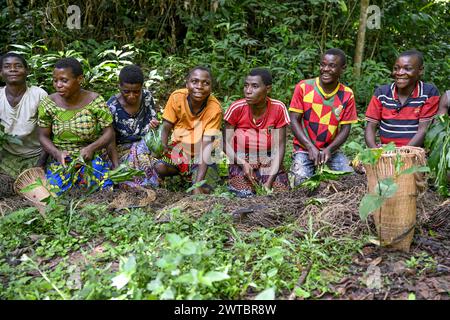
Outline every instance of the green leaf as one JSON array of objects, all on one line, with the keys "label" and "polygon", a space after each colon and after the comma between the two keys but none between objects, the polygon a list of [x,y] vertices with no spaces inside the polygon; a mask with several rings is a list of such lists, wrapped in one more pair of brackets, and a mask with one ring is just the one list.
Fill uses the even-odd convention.
[{"label": "green leaf", "polygon": [[270,278],[274,277],[278,272],[278,269],[277,268],[274,268],[270,269],[267,273],[267,277]]},{"label": "green leaf", "polygon": [[156,291],[160,289],[163,285],[160,279],[158,278],[151,281],[147,284],[147,290],[152,291]]},{"label": "green leaf", "polygon": [[394,152],[396,148],[396,145],[392,142],[391,142],[388,144],[383,146],[382,150],[384,151],[382,152]]},{"label": "green leaf", "polygon": [[395,172],[397,175],[400,174],[401,169],[404,165],[404,163],[401,159],[401,155],[398,153],[397,152],[394,163],[395,165]]},{"label": "green leaf", "polygon": [[186,193],[188,193],[192,191],[197,188],[198,188],[202,186],[206,183],[206,180],[202,180],[200,181],[195,183],[190,187],[186,190]]},{"label": "green leaf", "polygon": [[306,291],[299,287],[296,287],[294,291],[297,296],[305,299],[309,298],[311,295],[310,293]]},{"label": "green leaf", "polygon": [[192,255],[196,253],[197,251],[198,246],[196,243],[189,240],[190,241],[185,242],[180,249],[180,253],[184,255]]},{"label": "green leaf", "polygon": [[131,255],[132,256],[129,256],[127,260],[122,260],[121,263],[120,270],[128,274],[132,274],[135,273],[136,269],[136,260],[135,256]]},{"label": "green leaf", "polygon": [[117,276],[113,278],[112,279],[112,286],[114,286],[119,290],[126,286],[131,279],[131,276],[122,273]]},{"label": "green leaf", "polygon": [[268,288],[258,294],[254,299],[255,300],[274,300],[275,298],[275,289],[273,288]]},{"label": "green leaf", "polygon": [[375,165],[378,161],[383,153],[383,149],[379,148],[374,148],[376,149],[366,149],[359,153],[358,156],[359,159],[362,163],[367,164]]},{"label": "green leaf", "polygon": [[395,182],[393,178],[387,178],[380,181],[379,182],[376,186],[375,190],[376,194],[380,195],[381,197],[388,198],[392,197],[397,191],[398,190],[398,186]]},{"label": "green leaf", "polygon": [[366,220],[369,214],[375,211],[381,207],[385,201],[386,200],[382,197],[378,195],[374,194],[366,194],[362,199],[359,206],[359,211],[360,217],[362,220]]},{"label": "green leaf", "polygon": [[[197,281],[196,278],[196,274],[193,273],[191,269],[191,272],[184,274],[178,277],[176,280],[177,283],[193,284],[194,283]],[[197,271],[196,269],[195,271]]]},{"label": "green leaf", "polygon": [[162,294],[160,297],[161,300],[172,300],[176,297],[175,296],[174,290],[170,287],[168,287]]},{"label": "green leaf", "polygon": [[354,150],[359,153],[363,151],[364,149],[361,145],[354,141],[353,141],[348,144],[347,143],[347,147]]},{"label": "green leaf", "polygon": [[166,238],[169,243],[171,247],[175,247],[179,245],[180,244],[182,240],[180,236],[176,234],[172,233],[171,233],[167,235]]},{"label": "green leaf", "polygon": [[413,166],[413,167],[406,169],[400,172],[400,175],[407,174],[413,174],[419,172],[423,173],[430,172],[430,168],[426,166],[416,167],[418,166]]},{"label": "green leaf", "polygon": [[435,121],[427,131],[425,138],[425,142],[424,144],[426,148],[430,149],[431,145],[436,138],[440,132],[445,131],[445,127],[442,121]]},{"label": "green leaf", "polygon": [[42,185],[42,184],[38,183],[40,182],[37,182],[37,181],[25,187],[20,190],[21,193],[25,193],[29,192]]},{"label": "green leaf", "polygon": [[339,3],[339,7],[340,5],[341,10],[343,13],[347,13],[348,11],[346,4],[344,0],[340,0]]},{"label": "green leaf", "polygon": [[329,169],[326,165],[325,165],[322,170],[322,174],[325,173],[329,174],[331,177],[331,175],[340,176],[346,175],[350,174],[350,172],[342,171],[337,171]]},{"label": "green leaf", "polygon": [[164,270],[169,271],[175,270],[182,260],[182,256],[178,254],[167,254],[157,260],[156,265],[157,266]]},{"label": "green leaf", "polygon": [[433,171],[437,171],[436,169],[438,168],[441,155],[441,150],[438,148],[436,148],[432,150],[428,159],[428,164],[431,169],[433,169]]},{"label": "green leaf", "polygon": [[230,278],[231,277],[227,274],[223,272],[212,271],[208,271],[202,278],[202,283],[209,286],[214,282],[222,281]]}]

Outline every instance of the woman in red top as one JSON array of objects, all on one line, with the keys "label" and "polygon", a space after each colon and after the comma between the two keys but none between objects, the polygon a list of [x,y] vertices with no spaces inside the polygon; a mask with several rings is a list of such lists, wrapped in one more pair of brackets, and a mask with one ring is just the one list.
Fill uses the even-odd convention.
[{"label": "woman in red top", "polygon": [[231,162],[229,169],[229,189],[240,197],[246,197],[254,194],[256,185],[260,185],[267,190],[283,191],[289,189],[288,178],[282,167],[286,142],[286,128],[290,122],[286,107],[282,102],[268,97],[272,84],[272,78],[270,72],[265,69],[253,69],[246,78],[244,86],[244,92],[245,98],[234,102],[228,109],[225,115],[225,150]]}]

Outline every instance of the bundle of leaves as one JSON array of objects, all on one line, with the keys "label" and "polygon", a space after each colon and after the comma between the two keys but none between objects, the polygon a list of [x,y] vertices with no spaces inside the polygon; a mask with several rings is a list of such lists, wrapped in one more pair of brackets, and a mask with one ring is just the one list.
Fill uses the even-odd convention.
[{"label": "bundle of leaves", "polygon": [[164,149],[161,138],[163,126],[162,125],[157,129],[150,129],[148,133],[144,136],[144,140],[150,152],[151,151],[153,155],[154,156],[158,158],[162,156],[164,152]]},{"label": "bundle of leaves", "polygon": [[332,170],[326,165],[320,165],[322,166],[318,166],[314,175],[300,184],[300,187],[304,187],[312,191],[319,187],[322,181],[323,182],[324,182],[332,180],[338,180],[343,176],[348,174],[351,172],[336,171]]},{"label": "bundle of leaves", "polygon": [[4,127],[0,122],[0,151],[4,150],[3,149],[3,145],[6,143],[11,143],[21,145],[23,144],[21,140],[17,137],[4,132]]},{"label": "bundle of leaves", "polygon": [[430,151],[430,155],[428,159],[428,164],[435,179],[435,185],[439,193],[440,194],[447,197],[449,196],[448,175],[448,171],[450,167],[450,117],[447,115],[439,115],[428,131],[425,138],[425,147]]},{"label": "bundle of leaves", "polygon": [[[96,180],[95,173],[97,171],[89,162],[85,162],[85,160],[80,155],[76,158],[75,158],[69,162],[66,168],[62,167],[56,171],[63,175],[69,175],[73,183],[76,182],[79,176],[82,175],[85,183],[88,188],[89,194],[95,191],[100,187],[95,183],[91,183]],[[115,169],[110,171],[106,174],[105,178],[110,179],[115,185],[122,182],[131,181],[135,177],[144,175],[143,171],[128,167],[126,163],[122,163]]]},{"label": "bundle of leaves", "polygon": [[108,173],[108,178],[115,184],[117,184],[123,182],[130,181],[136,177],[145,175],[143,174],[145,173],[141,170],[135,169],[130,167],[125,163],[121,163],[116,169],[112,170]]}]

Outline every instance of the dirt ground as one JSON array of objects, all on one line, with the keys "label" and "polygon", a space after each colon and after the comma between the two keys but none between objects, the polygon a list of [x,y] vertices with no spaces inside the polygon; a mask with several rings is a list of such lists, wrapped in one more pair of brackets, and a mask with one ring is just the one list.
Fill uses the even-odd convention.
[{"label": "dirt ground", "polygon": [[[170,209],[177,207],[184,213],[195,217],[200,216],[217,205],[221,205],[224,212],[232,215],[237,229],[242,232],[247,232],[257,227],[271,227],[294,221],[298,224],[300,230],[307,227],[310,215],[315,217],[313,224],[314,230],[320,230],[320,235],[325,236],[358,238],[370,230],[375,236],[375,229],[372,222],[362,222],[358,214],[359,203],[366,191],[366,176],[354,174],[335,181],[324,183],[315,191],[307,191],[300,189],[285,193],[241,199],[212,196],[208,195],[197,197],[181,192],[172,192],[162,189],[153,190],[143,189],[122,189],[111,192],[98,192],[90,196],[83,204],[108,204],[108,210],[117,212],[126,208],[140,207],[156,215],[156,219],[162,222],[170,220]],[[428,190],[417,199],[417,221],[413,243],[409,253],[394,251],[368,243],[352,260],[352,265],[348,274],[337,282],[328,284],[331,290],[339,294],[339,299],[408,299],[413,293],[416,299],[450,299],[450,201],[445,201],[432,190]],[[2,195],[0,197],[0,213],[5,214],[11,211],[31,205],[18,195]],[[413,257],[432,255],[435,268],[427,268],[428,260]],[[336,299],[330,294],[314,293],[324,299]],[[70,194],[68,198],[78,198],[81,194],[75,191]]]}]

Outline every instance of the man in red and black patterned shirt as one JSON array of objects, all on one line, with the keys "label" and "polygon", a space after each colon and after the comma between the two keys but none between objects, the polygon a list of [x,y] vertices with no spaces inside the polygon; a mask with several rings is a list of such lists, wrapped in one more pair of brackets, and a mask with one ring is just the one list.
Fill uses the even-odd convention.
[{"label": "man in red and black patterned shirt", "polygon": [[351,124],[358,121],[353,92],[350,88],[340,83],[339,79],[346,67],[346,58],[344,52],[339,49],[329,49],[322,56],[320,66],[320,76],[313,79],[302,80],[296,85],[289,109],[291,124],[294,135],[294,151],[291,172],[294,176],[294,185],[297,185],[313,175],[316,167],[322,164],[327,164],[332,170],[352,172],[352,168],[348,165],[348,161],[344,154],[338,151],[339,147],[345,142],[350,132]]},{"label": "man in red and black patterned shirt", "polygon": [[415,50],[409,50],[400,54],[395,63],[392,74],[395,81],[391,84],[387,84],[377,88],[370,102],[366,112],[367,125],[365,131],[365,138],[367,146],[374,149],[378,146],[375,137],[378,125],[381,144],[386,144],[393,141],[397,146],[411,145],[409,146],[423,146],[426,130],[436,114],[438,109],[439,99],[439,93],[437,88],[433,84],[425,83],[420,80],[424,70],[422,53]]}]

